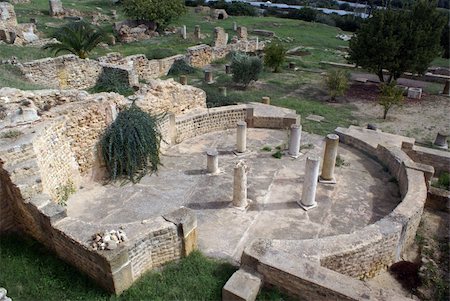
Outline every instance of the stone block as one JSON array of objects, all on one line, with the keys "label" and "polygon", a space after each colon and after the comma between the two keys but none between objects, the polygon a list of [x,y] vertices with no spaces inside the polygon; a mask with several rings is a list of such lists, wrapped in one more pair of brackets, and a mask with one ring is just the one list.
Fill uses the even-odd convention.
[{"label": "stone block", "polygon": [[57,221],[67,217],[67,213],[65,208],[58,204],[51,202],[39,210],[42,212],[43,216],[47,217],[52,224]]},{"label": "stone block", "polygon": [[260,277],[256,275],[242,269],[240,269],[234,273],[224,286],[222,290],[222,301],[251,301],[255,300],[262,284],[262,281]]},{"label": "stone block", "polygon": [[190,209],[185,207],[182,207],[178,209],[167,214],[163,215],[163,218],[168,221],[173,223],[182,229],[183,237],[186,238],[189,234],[189,233],[197,228],[197,219],[195,214],[193,210]]},{"label": "stone block", "polygon": [[421,88],[417,88],[411,87],[409,88],[408,89],[408,95],[407,93],[408,98],[417,99],[421,99],[422,95],[422,90]]},{"label": "stone block", "polygon": [[113,272],[112,276],[114,285],[113,292],[117,295],[118,295],[127,289],[132,285],[134,280],[132,272],[131,263],[128,263],[128,264],[124,266],[119,270]]},{"label": "stone block", "polygon": [[60,16],[64,15],[64,11],[63,6],[61,0],[49,0],[49,12],[50,16]]}]

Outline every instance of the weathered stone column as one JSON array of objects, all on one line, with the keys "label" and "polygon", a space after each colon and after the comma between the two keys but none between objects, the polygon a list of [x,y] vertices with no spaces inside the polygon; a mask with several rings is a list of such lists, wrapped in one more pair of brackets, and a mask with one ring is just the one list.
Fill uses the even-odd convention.
[{"label": "weathered stone column", "polygon": [[219,90],[220,94],[226,97],[227,95],[227,88],[225,87],[219,87]]},{"label": "weathered stone column", "polygon": [[262,97],[262,103],[265,104],[270,105],[270,100],[271,102],[270,97],[265,96],[267,97]]},{"label": "weathered stone column", "polygon": [[233,198],[232,202],[233,206],[244,209],[248,206],[247,195],[247,177],[248,167],[245,162],[241,160],[236,164],[234,168],[233,191]]},{"label": "weathered stone column", "polygon": [[259,50],[259,37],[256,37],[256,50],[255,48],[256,51]]},{"label": "weathered stone column", "polygon": [[319,181],[323,183],[327,183],[332,184],[336,183],[334,175],[334,171],[336,160],[338,148],[339,140],[339,136],[335,134],[328,134],[326,137],[326,142],[324,156],[323,161],[322,172]]},{"label": "weathered stone column", "polygon": [[187,76],[185,75],[180,75],[180,76],[179,80],[182,85],[187,85]]},{"label": "weathered stone column", "polygon": [[289,152],[288,150],[288,152],[290,156],[296,158],[298,157],[300,153],[301,133],[302,127],[301,125],[293,124],[290,129]]},{"label": "weathered stone column", "polygon": [[438,133],[435,140],[433,144],[437,147],[443,149],[448,149],[448,144],[447,142],[448,134],[446,134],[442,132],[438,132]]},{"label": "weathered stone column", "polygon": [[318,157],[312,156],[307,158],[306,162],[305,171],[305,176],[302,191],[302,195],[301,199],[298,203],[304,210],[308,210],[313,208],[317,206],[317,204],[315,201],[317,185],[318,178],[319,172],[320,158]]},{"label": "weathered stone column", "polygon": [[237,123],[237,152],[242,153],[246,151],[246,147],[247,131],[247,125],[245,121],[240,121],[238,122]]},{"label": "weathered stone column", "polygon": [[213,82],[213,78],[212,71],[208,70],[205,70],[204,73],[204,81],[207,83],[211,83]]},{"label": "weathered stone column", "polygon": [[450,96],[450,80],[447,80],[445,83],[445,84],[442,94],[448,96]]},{"label": "weathered stone column", "polygon": [[237,31],[237,23],[235,22],[233,22],[233,30],[236,31]]},{"label": "weathered stone column", "polygon": [[186,39],[187,38],[187,34],[186,27],[184,24],[181,29],[181,35],[183,39]]},{"label": "weathered stone column", "polygon": [[199,25],[196,25],[194,29],[194,37],[197,39],[201,39],[201,30]]},{"label": "weathered stone column", "polygon": [[225,73],[227,74],[231,74],[231,66],[228,64],[226,64],[225,67]]},{"label": "weathered stone column", "polygon": [[215,149],[208,149],[206,153],[207,155],[207,172],[213,174],[214,174],[218,173],[219,169],[218,168],[218,151]]}]

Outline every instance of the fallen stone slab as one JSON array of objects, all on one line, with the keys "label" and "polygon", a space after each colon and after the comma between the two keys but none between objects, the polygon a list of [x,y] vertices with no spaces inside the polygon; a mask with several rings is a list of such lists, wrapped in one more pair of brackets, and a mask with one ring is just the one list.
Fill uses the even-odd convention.
[{"label": "fallen stone slab", "polygon": [[262,284],[261,278],[254,274],[244,270],[245,269],[240,269],[234,273],[224,286],[222,290],[222,301],[251,301],[255,300]]},{"label": "fallen stone slab", "polygon": [[306,119],[309,120],[317,122],[322,122],[325,118],[323,116],[311,114],[307,116]]}]

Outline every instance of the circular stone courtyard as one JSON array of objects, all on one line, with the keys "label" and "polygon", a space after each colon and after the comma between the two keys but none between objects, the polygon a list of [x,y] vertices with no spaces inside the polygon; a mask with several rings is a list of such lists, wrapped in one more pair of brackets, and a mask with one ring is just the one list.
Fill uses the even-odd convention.
[{"label": "circular stone courtyard", "polygon": [[[165,150],[162,157],[163,164],[157,174],[145,176],[138,184],[122,183],[104,185],[92,182],[88,183],[68,200],[67,215],[89,222],[104,224],[120,224],[149,219],[169,212],[183,205],[195,211],[198,221],[198,246],[206,255],[239,261],[242,251],[247,244],[256,238],[295,240],[321,237],[352,232],[377,221],[392,211],[400,201],[400,194],[395,180],[374,160],[360,152],[343,144],[339,145],[339,163],[335,170],[337,184],[318,184],[316,199],[318,207],[305,212],[297,203],[301,197],[306,158],[311,155],[323,156],[324,137],[302,132],[301,155],[297,160],[285,155],[280,159],[272,157],[277,147],[284,148],[288,140],[287,131],[249,128],[247,135],[247,153],[238,156],[234,153],[236,140],[236,130],[228,130],[206,134],[186,140]],[[246,211],[231,206],[233,187],[233,169],[238,160],[244,160],[250,169],[248,175],[248,197],[252,202]],[[210,148],[217,148],[219,155],[220,174],[212,175],[206,173],[206,151]]]}]

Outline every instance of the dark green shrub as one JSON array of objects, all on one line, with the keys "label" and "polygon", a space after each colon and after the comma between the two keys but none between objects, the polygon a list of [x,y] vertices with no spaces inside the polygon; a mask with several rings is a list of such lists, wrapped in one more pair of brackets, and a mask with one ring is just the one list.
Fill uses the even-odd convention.
[{"label": "dark green shrub", "polygon": [[274,42],[273,42],[264,48],[264,64],[269,67],[273,68],[273,72],[279,72],[280,67],[283,63],[285,59],[286,54],[286,50],[282,44]]},{"label": "dark green shrub", "polygon": [[261,60],[257,57],[253,56],[249,56],[245,54],[240,53],[236,53],[232,55],[231,65],[231,69],[233,73],[232,80],[233,78],[233,82],[240,84],[246,87],[252,80],[257,81],[262,70],[262,64]]},{"label": "dark green shrub", "polygon": [[383,119],[386,119],[389,110],[394,106],[401,106],[403,102],[404,98],[403,93],[404,90],[396,85],[395,81],[388,84],[382,84],[380,88],[381,92],[378,98],[379,103],[383,108]]},{"label": "dark green shrub", "polygon": [[178,53],[174,50],[169,48],[152,48],[145,54],[147,58],[147,59],[151,60],[152,59],[161,59],[172,56],[176,55]]},{"label": "dark green shrub", "polygon": [[111,70],[107,73],[103,73],[100,77],[95,86],[88,91],[92,93],[109,92],[115,92],[120,94],[124,96],[128,96],[134,94],[134,89],[124,82],[121,72],[116,72],[113,70]]},{"label": "dark green shrub", "polygon": [[206,92],[206,104],[208,108],[215,107],[231,105],[235,105],[237,103],[229,96],[225,96],[216,89],[218,88],[212,87],[205,87],[207,86],[201,88]]},{"label": "dark green shrub", "polygon": [[325,75],[324,82],[325,84],[328,89],[329,94],[331,98],[331,101],[335,101],[337,96],[341,96],[345,94],[345,93],[348,88],[348,78],[349,76],[347,72],[342,70],[337,69],[333,69],[333,70],[328,71],[326,77]]},{"label": "dark green shrub", "polygon": [[183,60],[176,60],[173,64],[168,73],[169,75],[173,75],[190,74],[195,73],[196,69],[193,67],[189,65]]},{"label": "dark green shrub", "polygon": [[443,172],[439,177],[437,181],[433,186],[437,186],[436,187],[448,190],[450,190],[450,174],[447,172]]},{"label": "dark green shrub", "polygon": [[160,151],[160,144],[162,137],[157,124],[158,118],[143,111],[133,103],[130,107],[120,112],[115,120],[106,130],[100,141],[101,151],[111,180],[116,180],[119,178],[124,178],[136,183],[145,175],[149,172],[155,172],[161,163],[159,155]]},{"label": "dark green shrub", "polygon": [[241,2],[232,2],[227,5],[226,11],[229,15],[238,16],[257,16],[257,12],[256,8],[247,3]]},{"label": "dark green shrub", "polygon": [[361,17],[357,17],[353,15],[333,15],[333,18],[335,22],[335,26],[338,27],[343,30],[346,31],[354,32],[361,28],[361,27],[363,20]]},{"label": "dark green shrub", "polygon": [[303,7],[303,8],[296,10],[294,10],[288,13],[287,18],[303,20],[304,21],[311,22],[315,20],[318,13],[318,11],[314,9],[307,7]]}]

